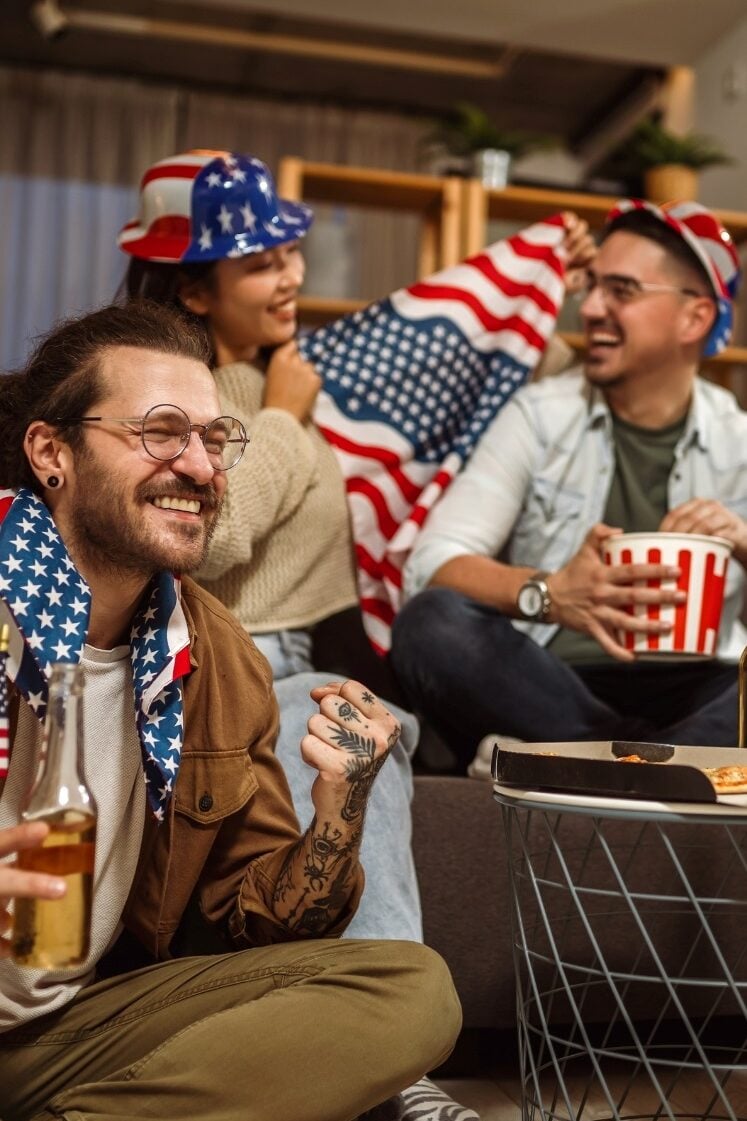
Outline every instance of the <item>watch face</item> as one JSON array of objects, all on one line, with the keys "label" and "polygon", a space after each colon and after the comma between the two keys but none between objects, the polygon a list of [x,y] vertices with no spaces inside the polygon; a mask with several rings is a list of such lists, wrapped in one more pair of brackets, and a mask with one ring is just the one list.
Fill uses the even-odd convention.
[{"label": "watch face", "polygon": [[541,590],[536,585],[528,584],[521,588],[518,599],[518,604],[521,612],[526,616],[532,618],[541,614],[543,606],[543,596]]}]

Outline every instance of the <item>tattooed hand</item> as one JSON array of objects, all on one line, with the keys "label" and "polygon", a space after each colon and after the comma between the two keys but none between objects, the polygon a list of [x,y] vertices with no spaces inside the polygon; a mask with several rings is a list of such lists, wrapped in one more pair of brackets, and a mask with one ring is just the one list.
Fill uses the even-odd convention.
[{"label": "tattooed hand", "polygon": [[319,771],[311,790],[315,813],[311,824],[295,846],[290,849],[273,894],[273,908],[280,921],[300,936],[319,937],[332,927],[362,878],[358,859],[367,799],[374,778],[401,734],[398,721],[372,693],[357,681],[336,682],[313,690],[310,697],[319,704],[320,711],[308,720],[308,733],[300,742],[304,760]]},{"label": "tattooed hand", "polygon": [[312,790],[312,797],[318,813],[323,807],[328,812],[334,807],[343,820],[351,823],[361,820],[373,780],[399,737],[401,729],[397,720],[379,700],[360,683],[350,680],[343,683],[333,683],[313,690],[311,696],[320,705],[320,713],[311,717],[308,723],[308,733],[301,742],[302,755],[307,763],[317,768],[319,775]]}]

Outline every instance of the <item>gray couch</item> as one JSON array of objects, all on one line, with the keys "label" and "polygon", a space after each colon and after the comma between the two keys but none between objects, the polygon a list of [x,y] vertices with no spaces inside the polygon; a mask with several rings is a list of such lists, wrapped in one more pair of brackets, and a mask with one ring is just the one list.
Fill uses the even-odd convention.
[{"label": "gray couch", "polygon": [[465,1029],[510,1028],[515,1024],[514,971],[511,950],[510,915],[504,835],[500,808],[493,798],[490,782],[457,776],[416,775],[413,808],[413,847],[423,907],[425,941],[441,953],[449,965],[462,1002]]}]

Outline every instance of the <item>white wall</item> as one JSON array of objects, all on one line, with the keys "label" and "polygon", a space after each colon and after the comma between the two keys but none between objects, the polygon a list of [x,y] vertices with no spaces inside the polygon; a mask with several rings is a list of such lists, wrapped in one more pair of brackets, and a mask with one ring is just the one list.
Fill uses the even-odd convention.
[{"label": "white wall", "polygon": [[694,126],[697,130],[717,137],[721,144],[738,162],[735,166],[711,169],[703,173],[699,197],[704,204],[728,209],[747,210],[747,16],[734,29],[703,55],[696,64],[696,97]]}]

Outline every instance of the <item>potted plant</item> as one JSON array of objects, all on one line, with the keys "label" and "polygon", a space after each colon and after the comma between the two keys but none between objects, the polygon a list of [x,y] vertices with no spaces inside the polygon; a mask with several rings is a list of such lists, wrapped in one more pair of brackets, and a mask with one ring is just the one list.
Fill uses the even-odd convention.
[{"label": "potted plant", "polygon": [[639,123],[630,138],[620,151],[627,170],[642,175],[645,195],[653,201],[661,202],[674,199],[696,199],[698,187],[698,172],[705,168],[734,162],[711,137],[693,132],[681,135],[675,134],[650,117]]},{"label": "potted plant", "polygon": [[555,142],[553,138],[527,131],[503,129],[497,126],[487,112],[471,102],[458,102],[450,113],[437,122],[424,139],[427,150],[440,161],[442,172],[475,175],[488,187],[504,187],[507,183],[511,161],[532,151],[553,146]]}]

